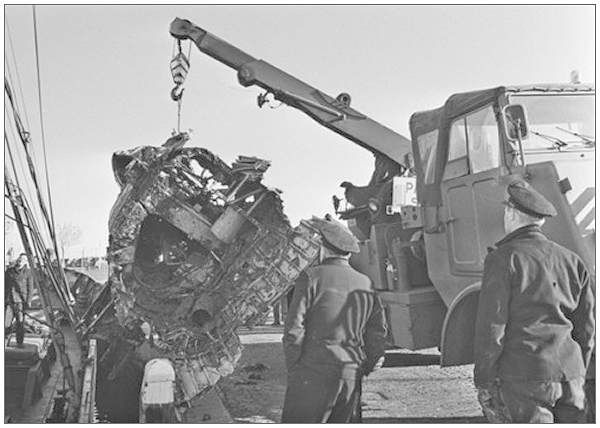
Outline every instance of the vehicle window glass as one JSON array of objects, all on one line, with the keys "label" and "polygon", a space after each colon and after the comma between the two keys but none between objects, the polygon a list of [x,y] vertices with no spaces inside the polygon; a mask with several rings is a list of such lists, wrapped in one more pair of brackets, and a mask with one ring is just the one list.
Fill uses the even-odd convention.
[{"label": "vehicle window glass", "polygon": [[419,149],[420,159],[424,176],[424,181],[427,185],[433,183],[435,179],[435,168],[438,137],[438,129],[418,136],[417,139]]},{"label": "vehicle window glass", "polygon": [[467,127],[467,134],[469,158],[471,167],[470,170],[472,174],[482,171],[488,170],[499,166],[499,140],[497,123],[494,111],[491,105],[466,117]]},{"label": "vehicle window glass", "polygon": [[463,176],[468,174],[467,149],[467,145],[466,122],[464,116],[454,121],[451,126],[450,131],[448,154],[448,161],[445,169],[443,178],[448,179]]},{"label": "vehicle window glass", "polygon": [[576,95],[568,94],[563,95],[551,94],[542,95],[512,95],[509,102],[524,105],[530,130],[529,137],[522,142],[524,151],[546,150],[555,148],[558,142],[562,141],[570,147],[587,146],[589,142],[595,140],[595,96],[591,94],[580,94]]}]

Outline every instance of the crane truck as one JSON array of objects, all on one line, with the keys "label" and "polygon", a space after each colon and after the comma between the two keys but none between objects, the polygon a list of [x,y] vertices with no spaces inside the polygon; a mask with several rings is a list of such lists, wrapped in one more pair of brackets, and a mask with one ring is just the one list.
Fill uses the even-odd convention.
[{"label": "crane truck", "polygon": [[525,179],[555,205],[558,215],[545,223],[543,229],[550,238],[577,253],[595,275],[595,210],[594,165],[595,143],[595,86],[581,83],[504,86],[451,95],[441,107],[412,114],[410,118],[410,140],[351,107],[351,97],[345,93],[333,97],[262,60],[257,59],[188,21],[177,18],[171,23],[170,34],[178,40],[191,40],[200,51],[236,70],[239,83],[245,87],[257,86],[266,91],[257,97],[260,107],[271,97],[303,112],[319,123],[373,153],[376,159],[376,167],[369,185],[359,186],[344,182],[346,207],[340,211],[340,200],[333,199],[336,211],[360,240],[361,252],[352,258],[351,265],[370,277],[384,304],[391,332],[390,341],[393,346],[415,350],[438,346],[443,366],[472,363],[474,328],[484,260],[489,248],[504,235],[502,213],[506,184],[517,178]]}]

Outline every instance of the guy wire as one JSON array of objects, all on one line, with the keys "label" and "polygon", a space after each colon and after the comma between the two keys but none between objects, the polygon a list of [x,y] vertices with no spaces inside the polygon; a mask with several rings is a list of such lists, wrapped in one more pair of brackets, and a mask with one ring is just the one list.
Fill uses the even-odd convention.
[{"label": "guy wire", "polygon": [[52,231],[51,235],[56,235],[55,230],[56,230],[55,225],[49,178],[49,173],[47,159],[45,136],[43,116],[41,83],[39,59],[38,33],[37,29],[36,6],[32,5],[34,34],[35,52],[37,77],[38,91],[39,115],[40,120],[41,140],[43,149],[43,153],[47,191],[48,202],[50,213]]}]

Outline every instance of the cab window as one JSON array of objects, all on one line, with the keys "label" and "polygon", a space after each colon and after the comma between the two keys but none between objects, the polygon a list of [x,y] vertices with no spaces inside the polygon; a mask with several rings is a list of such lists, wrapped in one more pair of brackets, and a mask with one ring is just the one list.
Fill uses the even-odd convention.
[{"label": "cab window", "polygon": [[437,129],[436,130],[423,134],[417,137],[420,159],[424,177],[424,181],[427,185],[433,183],[435,179],[435,170],[438,136],[439,133]]},{"label": "cab window", "polygon": [[470,114],[456,119],[451,124],[449,140],[448,159],[444,174],[444,179],[450,179],[491,169],[499,166],[499,140],[497,123],[493,109],[491,105]]},{"label": "cab window", "polygon": [[451,125],[448,154],[448,161],[444,173],[444,179],[448,179],[463,176],[468,174],[467,143],[467,124],[466,117],[463,117],[454,121]]},{"label": "cab window", "polygon": [[492,105],[478,111],[467,117],[468,128],[467,126],[468,149],[470,164],[470,171],[472,174],[495,168],[499,166],[499,139],[498,128],[495,114]]}]

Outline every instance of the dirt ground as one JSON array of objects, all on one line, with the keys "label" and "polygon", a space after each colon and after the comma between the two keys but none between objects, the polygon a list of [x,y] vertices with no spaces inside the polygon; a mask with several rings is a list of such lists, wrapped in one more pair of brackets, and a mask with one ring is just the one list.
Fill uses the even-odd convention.
[{"label": "dirt ground", "polygon": [[[362,401],[363,421],[370,423],[485,423],[478,403],[472,381],[472,365],[447,368],[439,368],[439,355],[435,349],[416,352],[400,351],[388,351],[384,367],[364,380]],[[218,383],[217,393],[233,420],[240,423],[267,423],[280,421],[286,385],[286,373],[281,343],[282,327],[259,326],[252,330],[242,329],[239,333],[245,348],[240,361],[234,373]],[[86,272],[102,283],[106,280],[104,272]]]},{"label": "dirt ground", "polygon": [[[476,393],[472,383],[472,365],[445,369],[439,368],[439,356],[434,349],[415,353],[399,351],[388,352],[384,366],[366,379],[363,385],[363,423],[485,423],[476,398]],[[253,330],[240,331],[240,336],[245,348],[235,373],[219,382],[219,390],[225,406],[236,423],[279,422],[285,393],[286,377],[281,341],[281,327],[258,327]]]}]

